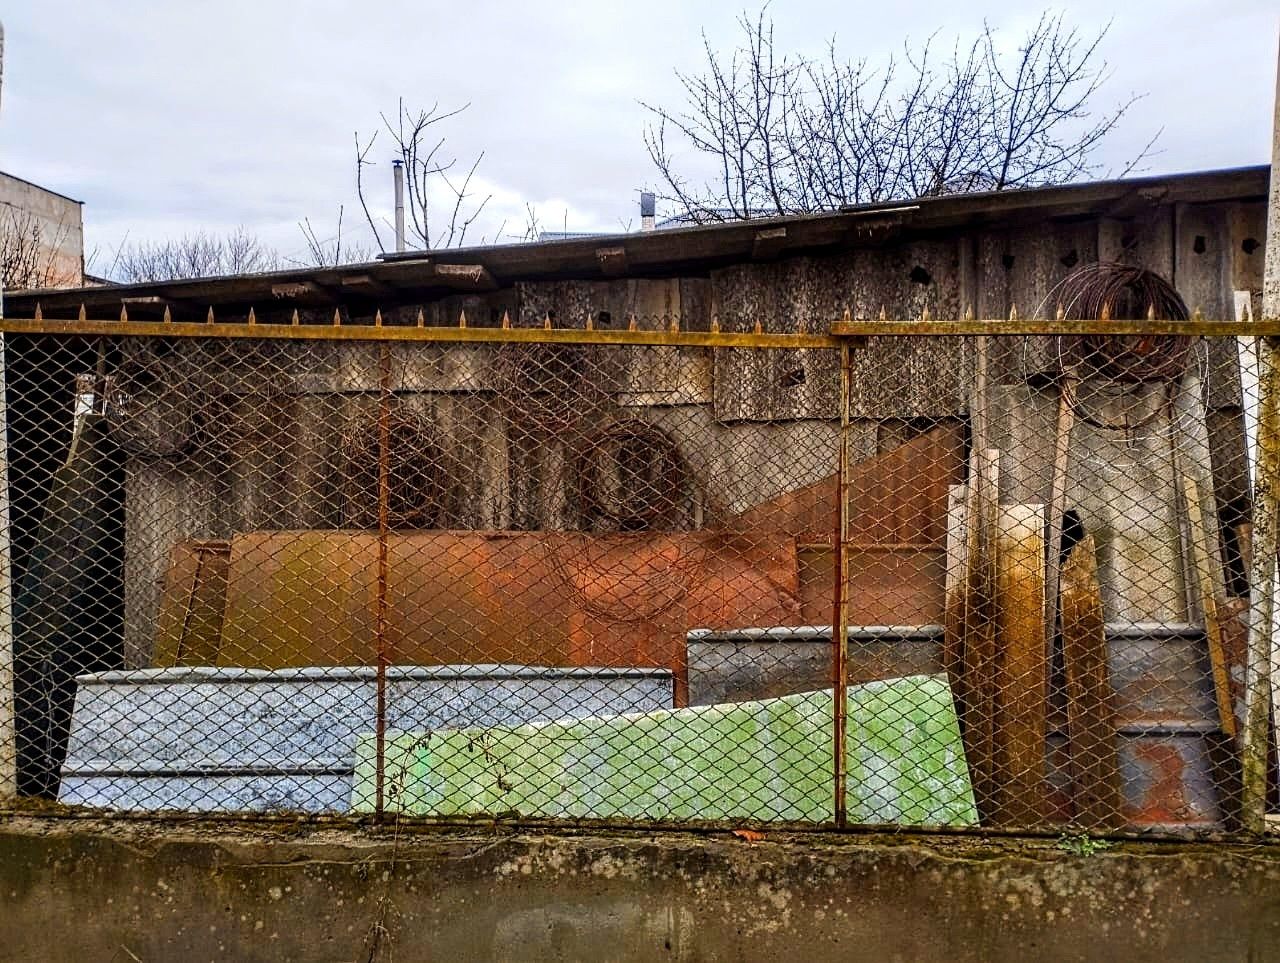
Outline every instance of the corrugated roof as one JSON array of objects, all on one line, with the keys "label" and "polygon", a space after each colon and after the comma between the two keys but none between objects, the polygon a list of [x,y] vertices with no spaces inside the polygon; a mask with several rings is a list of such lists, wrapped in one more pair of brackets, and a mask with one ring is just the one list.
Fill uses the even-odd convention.
[{"label": "corrugated roof", "polygon": [[38,301],[48,316],[73,316],[82,302],[90,313],[172,303],[190,306],[305,304],[411,303],[414,298],[428,299],[451,292],[492,290],[521,281],[691,275],[738,262],[880,244],[953,231],[1090,215],[1130,216],[1160,204],[1266,199],[1270,167],[1261,166],[1011,191],[945,195],[879,205],[864,205],[826,213],[766,218],[654,231],[388,255],[369,263],[215,278],[11,293],[7,311],[14,316],[31,313]]}]

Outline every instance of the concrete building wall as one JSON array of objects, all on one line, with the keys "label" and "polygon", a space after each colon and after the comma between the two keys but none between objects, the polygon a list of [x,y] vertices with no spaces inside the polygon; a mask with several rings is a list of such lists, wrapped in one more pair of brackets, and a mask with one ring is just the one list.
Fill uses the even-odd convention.
[{"label": "concrete building wall", "polygon": [[10,174],[0,172],[0,233],[17,235],[6,239],[3,244],[6,253],[16,243],[35,245],[30,276],[5,280],[6,289],[80,286],[84,281],[84,242],[82,203]]}]

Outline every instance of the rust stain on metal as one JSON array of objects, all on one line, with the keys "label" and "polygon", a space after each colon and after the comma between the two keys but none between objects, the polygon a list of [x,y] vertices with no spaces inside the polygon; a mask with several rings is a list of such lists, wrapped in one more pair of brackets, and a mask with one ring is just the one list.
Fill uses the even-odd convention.
[{"label": "rust stain on metal", "polygon": [[849,611],[847,587],[849,578],[848,555],[851,478],[850,453],[850,420],[849,416],[851,363],[851,348],[846,345],[841,348],[840,383],[840,431],[834,505],[835,509],[833,585],[833,676],[834,714],[833,737],[834,812],[836,825],[842,828],[847,824],[847,786],[846,749]]},{"label": "rust stain on metal", "polygon": [[997,639],[998,643],[996,737],[995,749],[998,790],[997,821],[1014,826],[1039,825],[1046,813],[1045,750],[1048,663],[1044,627],[1045,560],[1044,555],[1044,505],[1000,505],[997,560]]},{"label": "rust stain on metal", "polygon": [[1195,573],[1204,621],[1219,720],[1224,733],[1234,738],[1237,732],[1229,681],[1229,668],[1224,648],[1218,601],[1212,578],[1207,529],[1202,513],[1199,491],[1195,481],[1190,475],[1183,475],[1182,480],[1191,538],[1192,567]]},{"label": "rust stain on metal", "polygon": [[1144,789],[1140,798],[1126,805],[1125,814],[1128,822],[1139,825],[1188,823],[1194,811],[1187,797],[1184,777],[1186,768],[1184,757],[1175,746],[1155,741],[1143,741],[1133,746],[1133,759],[1142,768]]},{"label": "rust stain on metal", "polygon": [[380,818],[384,811],[386,715],[387,695],[386,689],[389,655],[387,635],[388,621],[388,545],[389,531],[391,419],[390,410],[391,380],[390,346],[384,343],[379,353],[378,464],[378,543],[376,621],[377,678],[376,683],[376,736],[375,812]]},{"label": "rust stain on metal", "polygon": [[984,823],[998,817],[1000,785],[996,773],[995,731],[997,703],[996,643],[997,599],[996,571],[997,545],[997,508],[999,476],[999,451],[994,448],[974,452],[969,497],[966,560],[960,621],[963,639],[960,656],[968,702],[962,706],[965,743],[977,805]]},{"label": "rust stain on metal", "polygon": [[1122,800],[1116,739],[1116,716],[1108,663],[1108,653],[1094,539],[1090,534],[1076,544],[1061,571],[1061,603],[1062,653],[1065,679],[1069,745],[1076,819],[1082,825],[1095,828],[1117,828]]},{"label": "rust stain on metal", "polygon": [[[945,540],[948,487],[964,479],[963,430],[958,423],[940,426],[887,451],[848,465],[847,487],[849,499],[848,541],[860,544],[940,544]],[[731,519],[729,525],[736,529],[788,533],[807,543],[827,542],[831,537],[831,514],[836,499],[837,479],[836,474],[755,505]]]},{"label": "rust stain on metal", "polygon": [[[388,534],[387,635],[398,643],[388,654],[395,664],[510,662],[525,664],[667,667],[683,675],[685,635],[689,629],[801,624],[795,541],[785,536],[743,536],[710,532],[602,535],[578,533],[395,531]],[[367,531],[252,532],[233,538],[225,620],[217,664],[259,668],[370,664],[369,640],[376,634],[377,535]]]},{"label": "rust stain on metal", "polygon": [[175,544],[171,551],[158,612],[156,646],[153,661],[156,666],[163,667],[212,664],[217,658],[222,626],[227,574],[230,555],[230,541],[186,541]]}]

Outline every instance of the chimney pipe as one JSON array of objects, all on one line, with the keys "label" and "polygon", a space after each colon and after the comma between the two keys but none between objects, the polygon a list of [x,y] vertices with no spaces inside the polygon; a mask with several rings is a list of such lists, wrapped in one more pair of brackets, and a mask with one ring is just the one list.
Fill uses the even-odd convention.
[{"label": "chimney pipe", "polygon": [[395,241],[397,253],[403,253],[406,249],[405,226],[404,191],[404,177],[403,162],[400,158],[393,161],[393,169],[395,204]]},{"label": "chimney pipe", "polygon": [[651,231],[655,229],[656,225],[655,213],[656,209],[655,193],[646,191],[641,193],[640,198],[641,231]]}]

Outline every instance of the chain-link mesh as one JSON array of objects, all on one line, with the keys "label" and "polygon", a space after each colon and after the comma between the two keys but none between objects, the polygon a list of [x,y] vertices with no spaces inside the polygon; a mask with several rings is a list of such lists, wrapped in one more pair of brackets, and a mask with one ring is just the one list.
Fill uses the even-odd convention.
[{"label": "chain-link mesh", "polygon": [[[1267,677],[1248,652],[1271,654],[1264,566],[1251,566],[1257,422],[1265,442],[1278,428],[1260,413],[1257,345],[1233,338],[875,336],[826,349],[171,337],[9,335],[5,338],[8,574],[1,599],[14,737],[0,744],[0,767],[16,775],[18,794],[104,809],[747,821],[1154,831],[1235,830],[1243,823],[1248,690]],[[1269,770],[1274,737],[1269,722],[1249,738]]]}]

